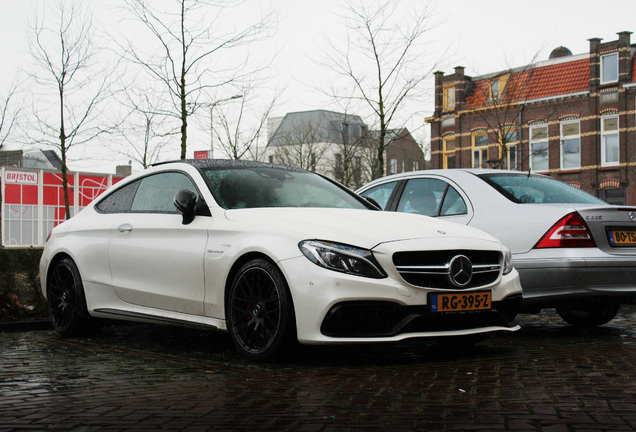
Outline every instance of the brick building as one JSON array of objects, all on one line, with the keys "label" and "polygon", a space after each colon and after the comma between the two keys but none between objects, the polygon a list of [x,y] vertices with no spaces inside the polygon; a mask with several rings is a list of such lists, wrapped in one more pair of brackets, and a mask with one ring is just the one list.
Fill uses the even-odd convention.
[{"label": "brick building", "polygon": [[435,114],[426,120],[431,126],[431,168],[454,168],[481,167],[508,168],[543,173],[580,188],[612,203],[636,205],[636,63],[634,59],[635,46],[630,43],[631,32],[619,32],[617,40],[605,42],[597,38],[589,39],[589,53],[574,55],[566,48],[560,47],[552,51],[549,60],[477,77],[465,76],[463,67],[456,67],[454,73],[446,76],[442,71],[435,74]]}]

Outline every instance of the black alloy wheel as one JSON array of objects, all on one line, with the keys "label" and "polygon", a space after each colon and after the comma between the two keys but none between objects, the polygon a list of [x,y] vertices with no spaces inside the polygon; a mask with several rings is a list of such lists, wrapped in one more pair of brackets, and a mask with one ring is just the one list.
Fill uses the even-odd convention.
[{"label": "black alloy wheel", "polygon": [[47,283],[47,292],[48,310],[51,321],[55,330],[62,336],[76,336],[92,334],[98,327],[96,319],[91,318],[87,310],[82,281],[76,265],[73,260],[67,257],[56,262],[48,274]]},{"label": "black alloy wheel", "polygon": [[228,328],[237,349],[242,355],[252,360],[263,361],[272,360],[286,354],[296,340],[294,312],[290,293],[284,278],[276,266],[264,259],[256,259],[245,264],[238,272],[229,291],[228,310]]}]

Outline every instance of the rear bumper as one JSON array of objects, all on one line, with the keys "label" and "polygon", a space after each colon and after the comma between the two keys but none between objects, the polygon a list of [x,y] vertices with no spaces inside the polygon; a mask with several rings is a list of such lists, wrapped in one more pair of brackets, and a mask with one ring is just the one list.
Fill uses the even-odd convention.
[{"label": "rear bumper", "polygon": [[615,256],[591,256],[580,258],[575,258],[566,256],[558,257],[549,257],[544,256],[534,259],[527,258],[521,259],[513,259],[513,264],[518,271],[523,289],[523,308],[532,307],[552,307],[569,300],[588,297],[612,297],[621,302],[630,303],[636,301],[636,258]]}]

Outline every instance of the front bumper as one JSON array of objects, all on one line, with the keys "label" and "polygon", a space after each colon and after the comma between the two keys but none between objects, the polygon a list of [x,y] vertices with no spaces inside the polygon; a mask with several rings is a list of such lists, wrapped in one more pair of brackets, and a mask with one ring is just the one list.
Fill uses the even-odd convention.
[{"label": "front bumper", "polygon": [[332,337],[366,338],[375,337],[395,337],[400,335],[444,332],[451,331],[479,330],[484,327],[496,327],[512,329],[516,326],[515,318],[523,297],[518,294],[507,297],[501,301],[492,303],[492,309],[488,311],[455,312],[443,314],[431,312],[430,307],[426,306],[403,306],[395,302],[377,301],[344,302],[334,305],[328,312],[321,326],[321,334]]},{"label": "front bumper", "polygon": [[320,268],[304,257],[300,257],[278,263],[289,284],[295,310],[298,340],[306,344],[322,344],[368,342],[390,342],[413,338],[441,337],[467,335],[500,331],[514,331],[520,329],[514,320],[521,301],[521,285],[516,271],[504,276],[494,285],[473,289],[479,291],[489,290],[492,294],[492,310],[485,312],[460,312],[444,314],[431,313],[427,304],[428,292],[448,292],[444,290],[434,290],[415,287],[408,284],[388,271],[390,277],[382,279],[373,279],[348,275]]}]

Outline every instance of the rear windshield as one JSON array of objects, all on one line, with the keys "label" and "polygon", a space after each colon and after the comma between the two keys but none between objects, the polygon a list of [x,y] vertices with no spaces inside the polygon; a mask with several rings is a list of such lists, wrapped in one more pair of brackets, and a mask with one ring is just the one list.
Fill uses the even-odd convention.
[{"label": "rear windshield", "polygon": [[481,174],[477,176],[485,181],[502,194],[515,203],[567,203],[584,204],[607,205],[605,202],[589,194],[566,183],[545,176],[541,176],[522,174]]}]

